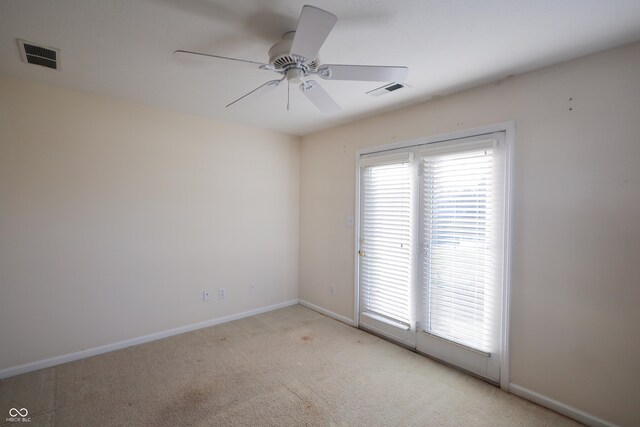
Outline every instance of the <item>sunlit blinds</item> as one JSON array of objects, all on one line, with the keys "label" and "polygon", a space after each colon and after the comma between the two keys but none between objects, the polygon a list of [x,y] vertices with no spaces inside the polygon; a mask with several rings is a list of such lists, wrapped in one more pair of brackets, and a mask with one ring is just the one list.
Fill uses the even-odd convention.
[{"label": "sunlit blinds", "polygon": [[362,173],[361,236],[361,268],[360,272],[361,300],[361,308],[363,312],[380,316],[408,325],[410,321],[410,290],[412,273],[411,222],[411,170],[407,161],[399,163],[365,166]]},{"label": "sunlit blinds", "polygon": [[424,155],[421,159],[422,177],[422,210],[420,231],[423,245],[422,258],[423,298],[426,323],[425,332],[483,351],[490,352],[496,300],[494,273],[495,252],[494,221],[494,152],[492,144],[488,143],[485,147],[467,149],[463,151]]}]

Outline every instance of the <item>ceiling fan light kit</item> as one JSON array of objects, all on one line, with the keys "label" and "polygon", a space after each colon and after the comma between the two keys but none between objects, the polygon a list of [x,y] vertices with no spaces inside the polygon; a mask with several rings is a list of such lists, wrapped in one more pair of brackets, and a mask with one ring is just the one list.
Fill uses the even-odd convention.
[{"label": "ceiling fan light kit", "polygon": [[176,50],[173,55],[205,58],[232,62],[251,66],[262,70],[275,72],[283,76],[279,79],[268,81],[225,106],[229,107],[250,96],[254,97],[268,92],[278,87],[286,78],[288,85],[297,85],[301,93],[323,113],[332,114],[339,112],[340,108],[330,95],[311,77],[316,76],[325,80],[373,81],[380,82],[404,82],[409,68],[402,66],[385,66],[330,64],[320,64],[318,58],[319,51],[337,21],[337,17],[331,13],[310,5],[304,5],[295,31],[284,33],[283,40],[270,47],[268,64],[240,59],[184,50]]}]

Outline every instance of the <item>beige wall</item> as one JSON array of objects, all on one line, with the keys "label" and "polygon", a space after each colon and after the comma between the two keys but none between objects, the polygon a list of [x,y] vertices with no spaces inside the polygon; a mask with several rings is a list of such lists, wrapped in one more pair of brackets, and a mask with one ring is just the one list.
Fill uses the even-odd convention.
[{"label": "beige wall", "polygon": [[[58,356],[298,298],[299,138],[136,105],[67,90],[0,78],[0,369]],[[202,303],[201,290],[213,289],[213,302]],[[216,289],[226,287],[226,300],[218,301]],[[254,292],[249,289],[250,280],[258,284]]]},{"label": "beige wall", "polygon": [[[640,42],[425,103],[304,137],[301,152],[300,298],[351,319],[354,315],[354,229],[344,226],[344,216],[354,214],[355,152],[361,148],[440,134],[510,120],[516,121],[511,340],[511,382],[620,425],[632,425],[640,420],[640,308],[640,106]],[[335,297],[328,290],[332,281],[338,287]]]}]

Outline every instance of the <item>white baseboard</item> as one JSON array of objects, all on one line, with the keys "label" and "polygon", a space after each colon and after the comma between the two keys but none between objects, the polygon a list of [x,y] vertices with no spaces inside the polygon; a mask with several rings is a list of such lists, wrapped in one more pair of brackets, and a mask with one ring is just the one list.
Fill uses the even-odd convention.
[{"label": "white baseboard", "polygon": [[311,303],[303,300],[299,300],[299,304],[306,307],[325,315],[347,324],[351,326],[357,326],[354,320],[349,318],[333,312]]},{"label": "white baseboard", "polygon": [[617,427],[616,425],[608,421],[599,418],[586,412],[563,403],[523,387],[516,384],[510,383],[509,386],[509,392],[528,400],[555,411],[589,426],[596,427]]},{"label": "white baseboard", "polygon": [[0,370],[0,379],[2,379],[21,374],[81,359],[153,341],[188,332],[224,323],[294,305],[298,304],[298,300],[291,300],[285,302],[271,305],[239,313],[184,326],[118,342],[59,356],[54,357]]}]

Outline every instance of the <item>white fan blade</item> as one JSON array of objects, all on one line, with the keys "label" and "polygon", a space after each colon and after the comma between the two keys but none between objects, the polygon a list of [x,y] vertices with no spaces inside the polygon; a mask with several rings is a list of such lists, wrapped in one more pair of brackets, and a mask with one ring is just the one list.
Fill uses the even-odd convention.
[{"label": "white fan blade", "polygon": [[314,80],[309,80],[302,83],[299,87],[303,93],[322,113],[329,114],[333,114],[342,110],[329,94]]},{"label": "white fan blade", "polygon": [[274,89],[280,85],[280,84],[285,78],[282,79],[269,81],[265,83],[253,90],[244,95],[224,107],[227,108],[234,104],[251,95],[257,96],[258,95],[262,95]]},{"label": "white fan blade", "polygon": [[365,81],[388,82],[404,82],[408,72],[408,68],[403,66],[379,66],[326,64],[319,67],[317,74],[322,78],[329,80],[348,80]]},{"label": "white fan blade", "polygon": [[315,59],[320,49],[337,20],[336,16],[326,11],[306,4],[302,9],[291,47],[290,54],[300,56],[305,58],[309,61]]},{"label": "white fan blade", "polygon": [[216,60],[231,61],[237,64],[243,65],[247,65],[253,68],[256,68],[268,70],[272,70],[273,68],[270,64],[266,64],[259,62],[228,57],[204,53],[181,50],[176,50],[173,54],[174,56],[183,58],[194,59],[207,60],[205,61]]}]

